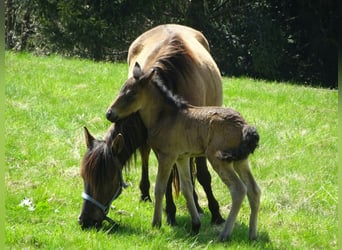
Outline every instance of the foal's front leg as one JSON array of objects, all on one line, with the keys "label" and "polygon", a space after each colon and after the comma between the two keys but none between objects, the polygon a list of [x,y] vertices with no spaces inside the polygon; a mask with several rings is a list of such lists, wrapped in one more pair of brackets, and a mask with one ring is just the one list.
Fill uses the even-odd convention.
[{"label": "foal's front leg", "polygon": [[161,227],[162,215],[162,205],[163,197],[165,193],[167,185],[168,179],[171,173],[172,167],[175,161],[173,158],[165,156],[161,156],[160,154],[156,157],[158,157],[158,169],[154,194],[155,192],[155,203],[153,219],[152,224],[153,227]]}]

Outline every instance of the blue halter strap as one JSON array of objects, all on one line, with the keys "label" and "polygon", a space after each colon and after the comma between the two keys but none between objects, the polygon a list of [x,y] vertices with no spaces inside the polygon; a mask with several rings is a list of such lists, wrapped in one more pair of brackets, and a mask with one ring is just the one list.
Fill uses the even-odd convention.
[{"label": "blue halter strap", "polygon": [[[126,188],[128,185],[123,181],[122,172],[123,171],[118,171],[120,172],[119,181],[119,186],[117,190],[114,194],[111,200],[105,205],[101,204],[100,202],[96,200],[86,193],[84,192],[82,192],[82,198],[85,200],[90,202],[102,210],[105,215],[107,215],[109,211],[109,209],[112,203],[120,194],[122,190],[122,188]],[[105,219],[109,219],[107,216]]]}]

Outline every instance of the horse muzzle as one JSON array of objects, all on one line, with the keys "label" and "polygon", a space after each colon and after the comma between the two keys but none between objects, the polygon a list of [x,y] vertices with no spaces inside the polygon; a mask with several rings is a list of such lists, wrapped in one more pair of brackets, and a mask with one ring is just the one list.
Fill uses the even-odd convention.
[{"label": "horse muzzle", "polygon": [[88,217],[84,214],[83,213],[79,216],[78,221],[79,225],[83,228],[81,229],[93,228],[97,228],[97,229],[101,228],[104,218],[94,218]]},{"label": "horse muzzle", "polygon": [[115,122],[119,120],[119,116],[111,109],[108,109],[106,113],[106,117],[108,121],[109,120],[111,122]]}]

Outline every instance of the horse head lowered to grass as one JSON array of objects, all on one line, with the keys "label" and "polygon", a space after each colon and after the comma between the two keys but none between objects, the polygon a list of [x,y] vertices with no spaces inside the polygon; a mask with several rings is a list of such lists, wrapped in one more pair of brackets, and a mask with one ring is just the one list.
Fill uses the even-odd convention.
[{"label": "horse head lowered to grass", "polygon": [[[208,105],[218,106],[222,104],[222,84],[219,70],[209,51],[209,45],[202,33],[189,27],[173,24],[158,26],[140,35],[130,46],[127,59],[129,66],[128,76],[131,77],[134,73],[134,65],[139,60],[142,69],[147,70],[156,66],[159,70],[159,75],[172,93],[179,94],[190,103],[197,106]],[[142,141],[143,129],[140,125],[125,134],[118,129],[118,123],[109,132],[104,140],[95,140],[88,131],[85,132],[87,141],[87,151],[82,162],[81,171],[84,183],[84,191],[82,196],[84,200],[79,222],[83,227],[100,226],[103,219],[110,219],[105,215],[122,178],[116,177],[122,173],[117,171],[125,165],[128,152],[131,156],[136,148],[140,149],[142,164],[142,173],[140,185],[142,200],[150,200],[149,191],[150,185],[148,175],[148,159],[151,147],[146,143],[146,138]],[[212,215],[211,222],[218,225],[224,221],[219,210],[219,205],[212,192],[211,185],[211,176],[208,170],[205,157],[195,157],[198,182],[203,186],[208,199],[208,205]],[[168,182],[166,204],[167,222],[172,225],[176,224],[175,216],[176,208],[172,200],[171,176]],[[112,179],[102,176],[111,168],[114,173],[110,173]],[[196,206],[200,210],[195,191],[193,190]],[[114,140],[119,132],[123,135],[123,139]],[[113,147],[118,143],[124,141],[124,147]],[[134,122],[126,122],[125,124],[136,124],[137,119],[133,118]],[[126,151],[126,145],[130,146],[131,151]],[[133,133],[139,139],[129,136]],[[112,154],[109,158],[106,154]],[[112,190],[105,192],[108,188]]]},{"label": "horse head lowered to grass", "polygon": [[172,94],[166,86],[158,68],[154,67],[144,72],[137,62],[133,70],[133,75],[122,87],[116,99],[108,109],[106,115],[110,121],[116,122],[138,111],[147,130],[148,137],[147,141],[156,154],[158,161],[158,169],[155,187],[155,205],[152,225],[160,228],[162,216],[162,198],[166,189],[167,179],[175,162],[180,175],[181,190],[186,199],[189,212],[192,219],[192,232],[197,233],[200,227],[200,219],[194,203],[192,192],[193,188],[189,168],[189,157],[205,156],[209,161],[222,180],[229,188],[232,198],[232,207],[219,238],[224,241],[230,237],[240,208],[246,194],[248,198],[251,210],[249,228],[249,237],[254,240],[257,236],[257,218],[260,201],[260,190],[250,170],[248,158],[249,154],[253,153],[259,142],[259,136],[255,128],[248,125],[241,115],[234,109],[208,106],[199,107],[190,105],[181,98]]}]

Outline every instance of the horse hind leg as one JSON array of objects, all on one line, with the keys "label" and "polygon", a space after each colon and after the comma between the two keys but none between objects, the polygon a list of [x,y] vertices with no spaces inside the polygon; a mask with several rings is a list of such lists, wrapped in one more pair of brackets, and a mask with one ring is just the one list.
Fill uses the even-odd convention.
[{"label": "horse hind leg", "polygon": [[208,201],[208,206],[212,216],[211,221],[212,224],[217,224],[217,225],[221,224],[225,221],[220,214],[219,205],[213,194],[211,184],[211,176],[207,166],[206,159],[205,157],[198,157],[196,158],[197,178],[199,182],[202,186],[206,194]]},{"label": "horse hind leg", "polygon": [[230,212],[226,221],[224,227],[219,236],[219,241],[224,241],[229,239],[232,233],[236,219],[241,207],[243,201],[246,194],[246,186],[242,182],[237,174],[234,170],[232,162],[228,162],[222,161],[213,156],[209,160],[213,167],[216,172],[217,172],[221,179],[227,186],[229,188],[232,199],[232,206]]},{"label": "horse hind leg", "polygon": [[236,172],[237,172],[241,179],[245,184],[247,188],[247,195],[249,202],[251,210],[249,225],[249,236],[250,240],[255,240],[257,237],[257,220],[260,203],[260,198],[261,192],[251,172],[249,165],[248,159],[234,163],[234,168]]},{"label": "horse hind leg", "polygon": [[[177,173],[175,165],[174,166],[170,176],[168,180],[165,196],[166,200],[166,209],[165,209],[167,217],[167,224],[174,226],[177,224],[176,221],[175,214],[176,216],[176,207],[173,200],[172,189],[172,183],[174,178],[178,178],[178,171]],[[177,175],[177,176],[175,176],[173,175]]]},{"label": "horse hind leg", "polygon": [[149,175],[148,164],[149,156],[151,149],[147,144],[144,145],[139,148],[139,150],[141,155],[142,163],[142,169],[141,178],[139,186],[141,193],[140,201],[150,201],[151,203],[151,198],[149,192],[150,186]]},{"label": "horse hind leg", "polygon": [[192,183],[194,188],[193,189],[193,195],[196,208],[199,214],[203,214],[203,210],[200,206],[198,200],[198,196],[195,190],[195,184],[194,177],[196,169],[193,161],[193,158],[190,158],[190,165],[191,181]]},{"label": "horse hind leg", "polygon": [[187,207],[192,219],[192,228],[191,233],[196,235],[199,231],[201,223],[200,222],[199,215],[197,209],[195,205],[193,194],[193,185],[192,185],[190,169],[189,164],[189,159],[178,159],[177,162],[177,166],[180,177],[180,183],[181,190],[186,199]]}]

